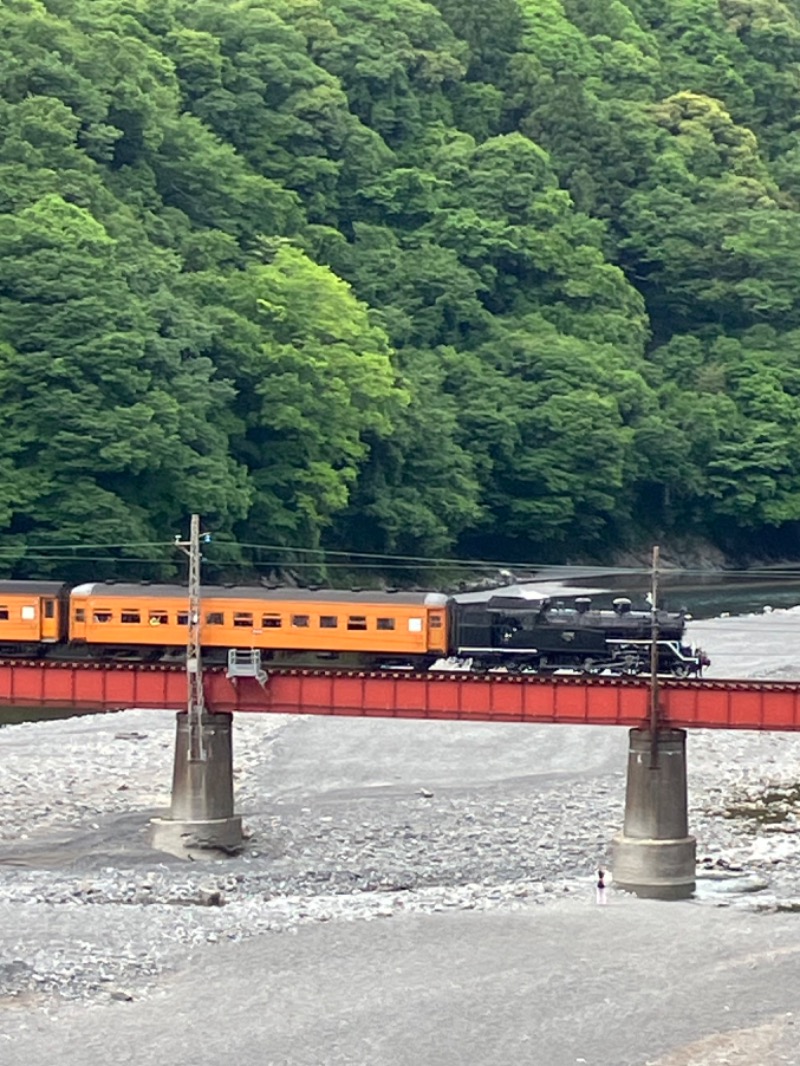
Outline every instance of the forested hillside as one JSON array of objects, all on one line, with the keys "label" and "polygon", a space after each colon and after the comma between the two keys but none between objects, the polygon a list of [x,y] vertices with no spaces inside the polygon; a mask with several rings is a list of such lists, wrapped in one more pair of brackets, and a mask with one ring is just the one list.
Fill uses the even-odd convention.
[{"label": "forested hillside", "polygon": [[186,528],[186,514],[196,509],[223,540],[378,552],[550,560],[608,557],[620,548],[687,533],[741,552],[800,546],[800,302],[800,0],[2,0],[0,11],[0,526],[4,550],[19,546],[15,574],[42,572],[43,563],[25,559],[25,545],[158,541]]}]

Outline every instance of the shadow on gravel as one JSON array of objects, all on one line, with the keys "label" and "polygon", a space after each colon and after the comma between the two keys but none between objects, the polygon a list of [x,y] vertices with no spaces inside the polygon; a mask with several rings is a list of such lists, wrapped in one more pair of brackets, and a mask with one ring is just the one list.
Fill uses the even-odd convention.
[{"label": "shadow on gravel", "polygon": [[30,869],[67,869],[90,872],[102,868],[160,863],[177,866],[186,865],[185,861],[155,850],[149,844],[147,837],[150,818],[164,812],[154,810],[150,812],[139,811],[110,816],[98,821],[95,827],[77,827],[73,829],[52,830],[44,829],[37,832],[34,837],[24,841],[0,843],[0,867],[12,867]]}]

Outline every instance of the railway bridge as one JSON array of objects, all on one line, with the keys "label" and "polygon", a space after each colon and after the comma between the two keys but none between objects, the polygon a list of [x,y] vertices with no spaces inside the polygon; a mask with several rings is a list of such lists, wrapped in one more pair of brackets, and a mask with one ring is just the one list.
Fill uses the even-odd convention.
[{"label": "railway bridge", "polygon": [[153,822],[153,840],[162,849],[183,854],[201,848],[232,852],[241,847],[241,819],[234,814],[231,737],[233,713],[267,713],[500,722],[611,725],[628,727],[630,739],[624,826],[611,845],[614,882],[643,896],[684,899],[694,891],[696,843],[688,832],[686,734],[692,728],[800,731],[800,682],[709,680],[570,675],[480,674],[443,670],[420,674],[403,671],[346,671],[337,669],[205,667],[203,678],[205,708],[200,751],[187,712],[186,667],[170,664],[0,659],[0,705],[104,711],[135,707],[178,712],[171,815]]}]

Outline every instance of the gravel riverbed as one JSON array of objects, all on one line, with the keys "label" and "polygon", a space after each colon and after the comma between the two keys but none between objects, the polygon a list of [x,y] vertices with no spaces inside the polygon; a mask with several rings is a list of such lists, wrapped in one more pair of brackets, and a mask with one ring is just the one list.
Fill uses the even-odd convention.
[{"label": "gravel riverbed", "polygon": [[[234,737],[237,810],[244,816],[248,845],[239,857],[186,862],[150,849],[147,821],[169,804],[175,717],[169,713],[131,710],[119,714],[13,726],[0,731],[0,1005],[6,1033],[24,1030],[30,1011],[58,1012],[68,1000],[94,1005],[151,996],[165,975],[186,966],[200,946],[237,942],[263,934],[290,935],[308,923],[381,921],[401,915],[465,911],[524,911],[564,903],[594,906],[594,871],[605,862],[611,837],[622,827],[627,735],[613,728],[342,720],[257,716],[237,718]],[[723,906],[764,911],[800,909],[800,735],[697,731],[689,737],[690,829],[698,837],[699,906]],[[727,677],[734,674],[735,641],[724,620],[696,627]]]}]

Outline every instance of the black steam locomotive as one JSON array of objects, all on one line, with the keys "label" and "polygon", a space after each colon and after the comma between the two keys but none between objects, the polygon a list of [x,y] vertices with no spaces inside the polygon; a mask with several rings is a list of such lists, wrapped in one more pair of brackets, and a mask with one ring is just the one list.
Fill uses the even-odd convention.
[{"label": "black steam locomotive", "polygon": [[[595,609],[589,597],[577,597],[571,607],[553,605],[550,599],[532,601],[521,597],[497,595],[481,603],[460,604],[454,613],[452,638],[459,657],[472,659],[472,669],[480,671],[502,666],[511,671],[549,673],[565,669],[576,669],[591,674],[607,672],[632,675],[650,672],[653,634],[653,613],[650,609],[634,610],[629,598],[617,598],[610,609]],[[658,672],[678,677],[699,676],[710,661],[702,650],[684,643],[686,614],[658,610],[656,614]]]}]

